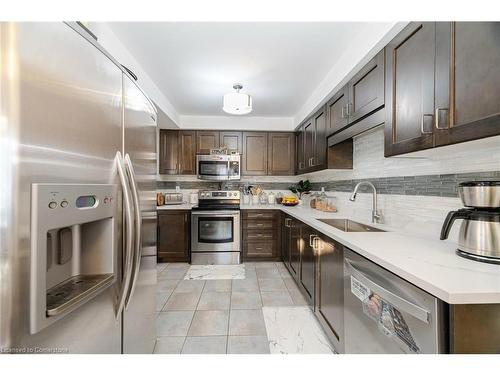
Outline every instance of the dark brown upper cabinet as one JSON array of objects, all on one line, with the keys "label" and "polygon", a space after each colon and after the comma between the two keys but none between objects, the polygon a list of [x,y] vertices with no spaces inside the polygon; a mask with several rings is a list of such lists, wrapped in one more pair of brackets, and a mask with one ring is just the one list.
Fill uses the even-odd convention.
[{"label": "dark brown upper cabinet", "polygon": [[304,148],[305,172],[311,171],[313,159],[315,154],[315,139],[316,135],[314,122],[312,117],[305,122],[303,127],[304,135]]},{"label": "dark brown upper cabinet", "polygon": [[178,148],[179,162],[179,174],[184,174],[189,175],[196,174],[196,157],[195,153],[196,145],[196,131],[183,130],[179,132],[179,144]]},{"label": "dark brown upper cabinet", "polygon": [[297,157],[296,170],[297,175],[305,172],[306,165],[305,158],[305,152],[304,148],[305,144],[304,139],[305,141],[304,132],[304,125],[300,126],[296,134],[296,153]]},{"label": "dark brown upper cabinet", "polygon": [[196,131],[196,154],[210,154],[210,150],[216,148],[220,147],[219,131]]},{"label": "dark brown upper cabinet", "polygon": [[241,154],[243,152],[242,141],[242,132],[226,131],[221,131],[220,134],[220,147],[226,147],[231,151],[236,151]]},{"label": "dark brown upper cabinet", "polygon": [[492,22],[440,22],[436,23],[411,23],[389,43],[386,49],[386,99],[385,156],[401,154],[500,134],[500,67],[500,23]]},{"label": "dark brown upper cabinet", "polygon": [[327,121],[326,108],[324,105],[320,110],[316,112],[312,119],[314,125],[315,137],[315,142],[314,151],[311,168],[315,170],[318,170],[326,168],[327,160],[326,156],[327,154]]},{"label": "dark brown upper cabinet", "polygon": [[434,126],[435,146],[446,145],[500,134],[500,22],[444,22],[436,24],[436,105],[434,109]]},{"label": "dark brown upper cabinet", "polygon": [[268,149],[268,138],[266,132],[242,132],[243,142],[243,153],[241,159],[241,175],[267,175]]},{"label": "dark brown upper cabinet", "polygon": [[179,173],[179,159],[178,154],[179,134],[179,130],[169,130],[161,129],[160,132],[159,142],[160,146],[159,161],[159,173],[162,174],[170,174],[170,175]]},{"label": "dark brown upper cabinet", "polygon": [[267,175],[294,175],[295,167],[295,133],[268,133],[268,168]]},{"label": "dark brown upper cabinet", "polygon": [[411,23],[386,46],[386,91],[385,105],[386,111],[385,134],[385,156],[400,154],[433,147],[434,97],[434,89],[435,75],[434,64],[436,48],[436,23]]},{"label": "dark brown upper cabinet", "polygon": [[327,135],[330,135],[339,131],[346,127],[348,124],[348,117],[347,113],[348,107],[348,96],[349,92],[348,85],[347,85],[333,96],[328,102],[326,106],[327,114]]},{"label": "dark brown upper cabinet", "polygon": [[327,130],[326,107],[324,106],[303,123],[299,129],[297,137],[297,174],[305,173],[315,171],[326,168],[327,164],[327,144],[326,140],[327,134]]},{"label": "dark brown upper cabinet", "polygon": [[[385,51],[382,50],[371,60],[338,92],[328,101],[326,106],[327,118],[327,136],[337,133],[366,117],[384,106],[385,99],[384,94],[384,81]],[[379,124],[368,120],[364,121],[363,126],[358,133]]]},{"label": "dark brown upper cabinet", "polygon": [[349,101],[346,113],[348,117],[349,123],[355,122],[367,115],[383,106],[385,101],[384,94],[384,65],[385,59],[384,50],[382,50],[355,75],[350,81],[348,85],[349,89]]}]

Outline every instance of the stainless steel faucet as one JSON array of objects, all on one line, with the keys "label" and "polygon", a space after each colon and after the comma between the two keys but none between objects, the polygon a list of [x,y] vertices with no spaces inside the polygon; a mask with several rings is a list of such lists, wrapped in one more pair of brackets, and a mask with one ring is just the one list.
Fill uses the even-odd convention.
[{"label": "stainless steel faucet", "polygon": [[362,185],[366,185],[371,187],[373,191],[372,216],[372,223],[376,223],[377,222],[381,219],[381,215],[379,213],[377,209],[377,192],[375,187],[371,182],[367,181],[363,181],[358,183],[355,187],[353,192],[349,199],[351,201],[355,201],[358,190]]}]

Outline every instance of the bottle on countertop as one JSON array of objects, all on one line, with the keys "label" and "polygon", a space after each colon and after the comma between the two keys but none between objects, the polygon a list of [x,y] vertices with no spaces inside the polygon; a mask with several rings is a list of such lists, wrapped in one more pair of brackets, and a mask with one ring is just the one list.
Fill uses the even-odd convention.
[{"label": "bottle on countertop", "polygon": [[270,205],[274,205],[276,203],[275,198],[275,194],[271,191],[270,193],[269,191],[268,198],[268,202]]}]

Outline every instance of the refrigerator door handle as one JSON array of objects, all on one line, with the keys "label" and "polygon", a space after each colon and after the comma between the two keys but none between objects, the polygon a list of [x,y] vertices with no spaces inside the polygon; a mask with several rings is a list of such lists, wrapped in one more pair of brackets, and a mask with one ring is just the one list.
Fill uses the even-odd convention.
[{"label": "refrigerator door handle", "polygon": [[135,213],[135,237],[134,256],[132,268],[132,281],[130,286],[130,290],[126,299],[125,309],[127,310],[133,295],[136,285],[139,272],[142,253],[142,239],[141,235],[142,231],[142,221],[138,188],[132,163],[128,152],[125,156],[125,164],[130,181],[130,184],[134,201]]},{"label": "refrigerator door handle", "polygon": [[118,303],[116,313],[116,318],[118,319],[123,311],[130,284],[132,268],[133,234],[134,236],[133,227],[134,218],[132,211],[132,203],[131,194],[122,157],[120,152],[117,152],[115,159],[119,177],[123,191],[123,198],[125,209],[125,224],[126,228],[125,249],[125,264],[123,274],[123,278],[118,300]]}]

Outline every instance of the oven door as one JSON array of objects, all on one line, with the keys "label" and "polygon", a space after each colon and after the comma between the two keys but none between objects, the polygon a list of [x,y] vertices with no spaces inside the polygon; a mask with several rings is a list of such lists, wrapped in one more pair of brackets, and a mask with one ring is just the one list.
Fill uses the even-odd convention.
[{"label": "oven door", "polygon": [[240,251],[240,211],[192,211],[192,252],[223,252]]},{"label": "oven door", "polygon": [[197,178],[205,180],[229,180],[229,162],[226,160],[208,160],[202,157],[197,157]]}]

